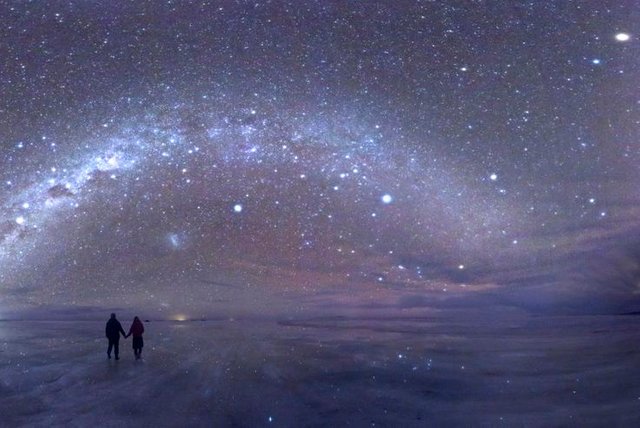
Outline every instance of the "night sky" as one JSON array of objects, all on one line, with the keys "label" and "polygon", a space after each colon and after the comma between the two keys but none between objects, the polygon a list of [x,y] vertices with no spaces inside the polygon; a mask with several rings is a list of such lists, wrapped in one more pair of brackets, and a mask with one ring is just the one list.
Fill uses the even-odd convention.
[{"label": "night sky", "polygon": [[341,308],[419,308],[438,304],[491,306],[512,305],[530,310],[607,311],[640,309],[640,5],[635,1],[383,1],[301,1],[281,1],[74,1],[2,2],[0,10],[0,313],[35,308],[95,307],[135,309],[171,317],[234,313],[294,313]]}]

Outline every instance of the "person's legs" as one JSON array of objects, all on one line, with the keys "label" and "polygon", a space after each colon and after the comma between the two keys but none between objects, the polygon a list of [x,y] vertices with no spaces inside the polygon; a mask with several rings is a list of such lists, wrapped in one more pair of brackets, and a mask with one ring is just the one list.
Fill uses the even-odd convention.
[{"label": "person's legs", "polygon": [[119,360],[119,340],[115,340],[113,343],[114,351],[115,355],[115,359],[118,360]]},{"label": "person's legs", "polygon": [[113,346],[113,341],[109,339],[108,344],[108,348],[107,353],[109,360],[111,357],[111,353]]},{"label": "person's legs", "polygon": [[134,349],[134,354],[136,359],[140,359],[140,357],[142,349],[143,341],[142,343],[142,338],[138,337],[134,337],[132,343],[133,351]]}]

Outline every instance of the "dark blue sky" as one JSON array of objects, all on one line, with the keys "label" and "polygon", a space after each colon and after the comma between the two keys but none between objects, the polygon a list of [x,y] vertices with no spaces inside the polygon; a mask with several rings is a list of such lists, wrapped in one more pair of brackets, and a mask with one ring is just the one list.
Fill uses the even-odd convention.
[{"label": "dark blue sky", "polygon": [[618,311],[637,308],[638,281],[640,73],[640,9],[636,2],[310,2],[11,2],[0,5],[0,145],[0,283],[5,311],[37,306],[144,307],[170,315],[226,311],[291,313],[334,306],[399,307],[439,304],[517,305],[536,310]]}]

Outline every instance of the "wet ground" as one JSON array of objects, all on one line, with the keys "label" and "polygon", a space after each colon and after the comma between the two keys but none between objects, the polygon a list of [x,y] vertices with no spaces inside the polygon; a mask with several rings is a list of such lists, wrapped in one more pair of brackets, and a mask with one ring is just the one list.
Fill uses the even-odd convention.
[{"label": "wet ground", "polygon": [[357,318],[337,317],[288,321],[266,320],[174,322],[154,321],[146,323],[144,360],[134,361],[130,339],[121,341],[121,361],[107,360],[104,322],[0,321],[0,413],[2,426],[232,426],[597,426],[636,426],[640,418],[640,316],[509,317],[448,322],[440,318],[380,316]]}]

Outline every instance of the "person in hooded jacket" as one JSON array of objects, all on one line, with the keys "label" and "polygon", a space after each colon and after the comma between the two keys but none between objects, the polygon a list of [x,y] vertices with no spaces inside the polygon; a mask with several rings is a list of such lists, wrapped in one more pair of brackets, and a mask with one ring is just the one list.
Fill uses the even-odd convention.
[{"label": "person in hooded jacket", "polygon": [[143,340],[142,335],[144,332],[144,327],[142,321],[136,316],[135,316],[130,328],[129,333],[125,337],[133,335],[132,345],[134,353],[136,359],[140,359],[143,346]]},{"label": "person in hooded jacket", "polygon": [[112,313],[109,320],[107,321],[105,330],[105,334],[108,340],[108,347],[107,354],[109,359],[111,359],[111,352],[113,348],[116,360],[119,360],[119,345],[120,333],[123,337],[127,337],[120,323],[116,318],[116,314]]}]

